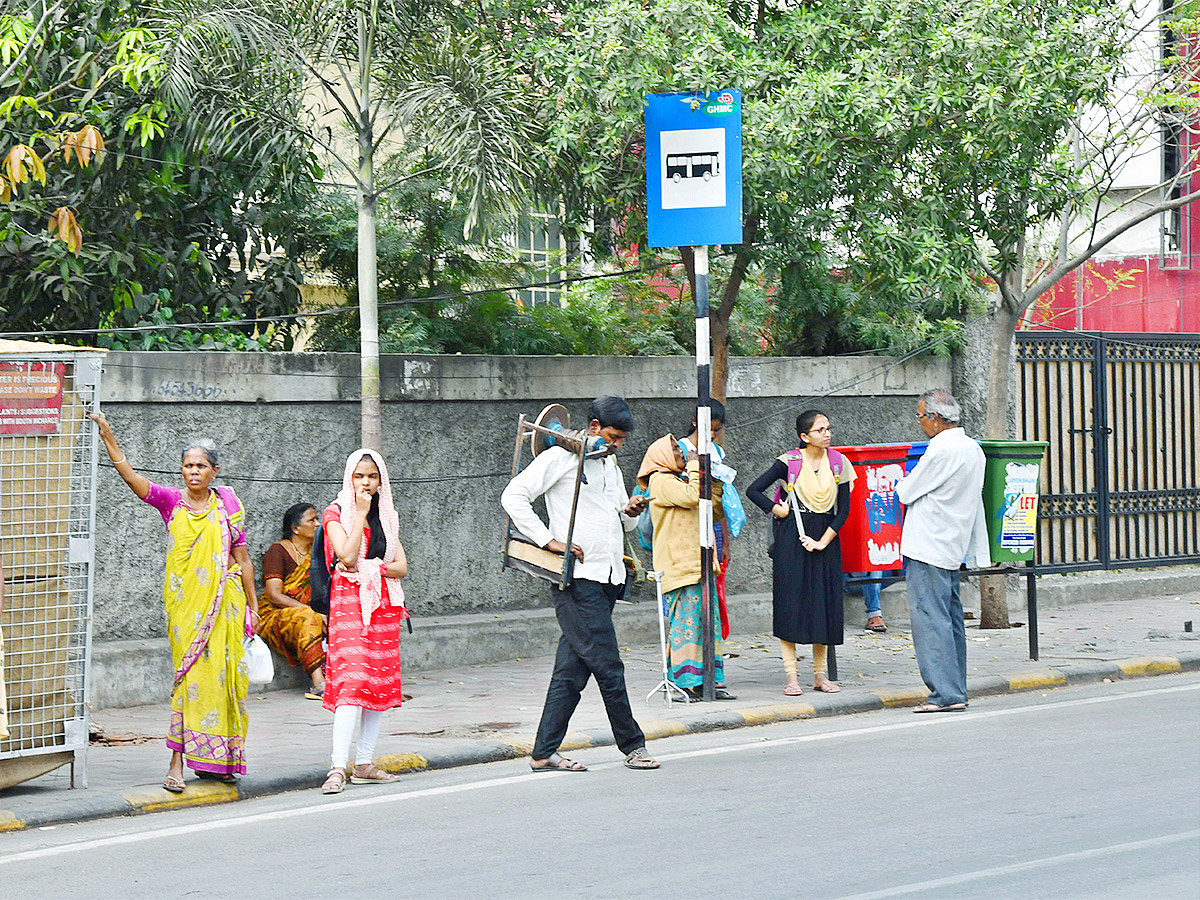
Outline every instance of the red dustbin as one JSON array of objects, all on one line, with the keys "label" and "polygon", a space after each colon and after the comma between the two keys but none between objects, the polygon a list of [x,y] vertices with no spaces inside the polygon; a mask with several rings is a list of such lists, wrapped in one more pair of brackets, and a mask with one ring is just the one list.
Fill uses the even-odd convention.
[{"label": "red dustbin", "polygon": [[854,464],[857,476],[851,491],[850,510],[846,523],[839,534],[844,572],[866,572],[899,569],[901,564],[900,544],[904,511],[895,493],[895,486],[905,473],[905,467],[911,443],[843,447],[836,448]]}]

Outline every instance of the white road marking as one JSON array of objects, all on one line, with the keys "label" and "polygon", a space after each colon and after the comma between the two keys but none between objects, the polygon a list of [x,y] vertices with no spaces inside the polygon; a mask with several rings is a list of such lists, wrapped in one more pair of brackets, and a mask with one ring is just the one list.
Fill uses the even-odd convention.
[{"label": "white road marking", "polygon": [[841,897],[835,900],[880,900],[1002,875],[1011,874],[1066,863],[1108,856],[1114,853],[1130,852],[1151,847],[1193,840],[1200,837],[1200,830],[1191,830],[1147,839],[1112,845],[968,872],[936,879]]},{"label": "white road marking", "polygon": [[[419,799],[493,788],[513,784],[528,786],[560,781],[566,775],[523,773],[515,775],[397,793],[389,792],[352,800],[327,801],[295,808],[230,817],[205,822],[163,827],[148,823],[148,830],[19,852],[0,857],[0,865],[104,848],[324,813],[408,802]],[[785,738],[758,739],[733,745],[655,756],[661,760],[677,760],[818,741],[833,740],[915,728],[966,724],[1007,716],[1200,690],[1200,683],[1102,696],[981,712],[930,714],[899,722]],[[624,765],[614,762],[588,766],[593,770],[603,770]]]}]

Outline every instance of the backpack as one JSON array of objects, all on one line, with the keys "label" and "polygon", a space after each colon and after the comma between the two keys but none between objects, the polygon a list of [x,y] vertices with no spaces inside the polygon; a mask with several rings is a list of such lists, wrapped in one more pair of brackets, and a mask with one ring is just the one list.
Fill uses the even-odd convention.
[{"label": "backpack", "polygon": [[328,616],[330,611],[330,598],[332,579],[331,571],[326,561],[324,528],[322,523],[315,531],[310,558],[310,584],[311,598],[310,605],[312,609],[320,614]]}]

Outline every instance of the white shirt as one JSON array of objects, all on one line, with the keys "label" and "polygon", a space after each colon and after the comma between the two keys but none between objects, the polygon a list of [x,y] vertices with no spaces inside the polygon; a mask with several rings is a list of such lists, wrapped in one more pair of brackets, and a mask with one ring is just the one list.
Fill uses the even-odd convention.
[{"label": "white shirt", "polygon": [[[636,518],[622,515],[630,499],[614,456],[602,458],[585,460],[584,468],[585,483],[581,484],[574,528],[570,542],[582,548],[584,559],[573,564],[573,578],[620,585],[626,580],[623,533],[636,527]],[[541,453],[511,481],[502,493],[501,503],[518,531],[543,548],[553,539],[566,543],[579,457],[560,447],[550,447]],[[532,508],[533,501],[544,495],[550,523],[549,529]]]},{"label": "white shirt", "polygon": [[927,449],[913,470],[896,485],[896,495],[907,506],[901,540],[901,555],[944,569],[958,570],[964,560],[979,567],[991,566],[982,491],[984,478],[985,458],[981,447],[958,426],[944,430],[930,439]]}]

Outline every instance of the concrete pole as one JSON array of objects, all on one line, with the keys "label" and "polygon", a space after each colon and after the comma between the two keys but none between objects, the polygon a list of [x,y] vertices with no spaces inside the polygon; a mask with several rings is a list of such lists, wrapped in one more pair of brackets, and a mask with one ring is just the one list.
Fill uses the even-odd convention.
[{"label": "concrete pole", "polygon": [[359,106],[357,127],[359,147],[357,259],[360,324],[361,446],[382,451],[381,398],[379,368],[379,343],[377,286],[376,201],[373,171],[374,137],[371,121],[370,96],[370,65],[373,47],[365,11],[360,9],[358,16],[359,34]]}]

